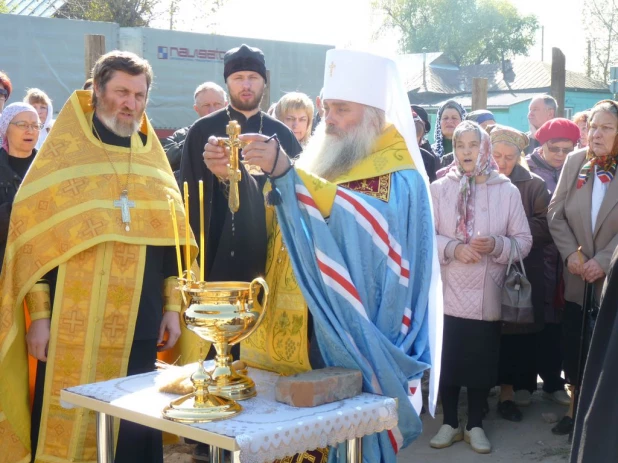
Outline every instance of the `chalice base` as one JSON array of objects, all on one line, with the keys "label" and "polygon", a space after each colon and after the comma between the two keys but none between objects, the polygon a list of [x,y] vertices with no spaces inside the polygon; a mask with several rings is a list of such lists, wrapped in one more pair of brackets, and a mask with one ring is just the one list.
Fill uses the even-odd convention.
[{"label": "chalice base", "polygon": [[182,423],[200,423],[220,420],[229,418],[239,413],[243,409],[240,405],[230,398],[214,394],[206,394],[203,405],[195,403],[195,393],[191,393],[172,401],[169,406],[166,406],[163,411],[163,417],[169,420]]},{"label": "chalice base", "polygon": [[238,374],[232,370],[232,373],[228,375],[213,376],[212,380],[208,382],[208,388],[211,393],[232,399],[236,401],[240,401],[252,398],[256,396],[255,382],[247,376]]}]

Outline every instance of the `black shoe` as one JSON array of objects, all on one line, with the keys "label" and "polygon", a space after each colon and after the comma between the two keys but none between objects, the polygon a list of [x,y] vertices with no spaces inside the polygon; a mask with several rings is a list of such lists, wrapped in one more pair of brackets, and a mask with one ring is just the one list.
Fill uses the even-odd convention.
[{"label": "black shoe", "polygon": [[566,435],[570,434],[573,429],[574,423],[573,419],[565,415],[551,430],[553,434],[558,435]]},{"label": "black shoe", "polygon": [[518,407],[512,400],[507,400],[503,402],[498,402],[497,410],[500,416],[505,419],[509,421],[516,422],[520,422],[522,419],[522,414]]}]

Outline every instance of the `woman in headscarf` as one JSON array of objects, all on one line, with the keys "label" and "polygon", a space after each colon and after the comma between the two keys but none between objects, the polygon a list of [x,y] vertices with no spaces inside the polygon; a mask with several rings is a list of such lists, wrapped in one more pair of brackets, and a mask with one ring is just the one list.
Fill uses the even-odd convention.
[{"label": "woman in headscarf", "polygon": [[[429,444],[435,448],[445,448],[464,438],[477,453],[489,453],[492,447],[482,427],[483,410],[489,391],[497,382],[501,326],[501,294],[513,239],[517,242],[523,256],[527,255],[533,243],[519,191],[505,176],[498,173],[492,153],[489,135],[476,123],[466,120],[454,130],[455,167],[450,169],[445,176],[430,185],[433,201],[438,250],[444,288],[444,329],[440,391],[444,413],[444,424]],[[459,424],[457,410],[459,393],[462,386],[468,389],[468,421],[463,432]]]},{"label": "woman in headscarf", "polygon": [[35,148],[39,150],[43,144],[53,124],[53,108],[52,101],[46,93],[37,88],[32,88],[28,90],[23,102],[32,105],[36,110],[43,125],[43,128],[40,132],[38,141]]},{"label": "woman in headscarf", "polygon": [[[562,405],[569,405],[571,399],[565,391],[565,381],[562,377],[563,360],[562,337],[562,318],[564,307],[563,263],[556,246],[553,242],[544,248],[545,310],[545,324],[542,331],[537,334],[537,351],[536,356],[537,372],[543,381],[543,397]],[[526,158],[530,171],[540,176],[544,180],[550,195],[553,195],[564,164],[567,156],[573,150],[581,136],[580,130],[576,124],[564,118],[554,118],[544,123],[537,131],[535,136],[540,145],[530,154]]]},{"label": "woman in headscarf", "polygon": [[[618,182],[615,178],[618,154],[618,103],[611,100],[603,100],[595,105],[590,112],[588,139],[588,147],[575,151],[568,155],[548,211],[549,226],[555,243],[567,267],[563,274],[565,285],[565,306],[563,317],[564,372],[569,384],[576,385],[581,372],[579,368],[582,309],[584,301],[585,282],[594,286],[595,299],[599,301],[605,277],[609,270],[611,257],[618,244]],[[573,426],[573,405],[570,410],[552,431],[556,434],[569,434]]]},{"label": "woman in headscarf", "polygon": [[537,388],[536,349],[537,334],[544,326],[544,308],[545,291],[543,253],[546,246],[552,243],[547,221],[547,212],[550,196],[543,179],[527,170],[523,153],[529,143],[528,136],[513,128],[494,124],[489,129],[494,158],[499,168],[499,172],[509,178],[519,190],[533,240],[531,251],[524,261],[524,266],[532,288],[532,302],[534,310],[534,323],[522,325],[505,323],[502,328],[498,381],[501,387],[498,405],[498,412],[502,418],[512,421],[521,421],[522,414],[518,407],[531,404],[531,395]]},{"label": "woman in headscarf", "polygon": [[435,143],[432,145],[433,153],[440,158],[440,167],[445,167],[450,165],[453,161],[453,135],[455,128],[466,118],[466,111],[460,104],[453,100],[448,100],[438,109],[435,129],[434,134]]},{"label": "woman in headscarf", "polygon": [[0,135],[3,141],[0,150],[0,267],[3,260],[7,237],[13,201],[21,183],[37,152],[35,148],[39,133],[42,127],[35,108],[28,104],[22,103],[13,103],[5,108],[0,117]]}]

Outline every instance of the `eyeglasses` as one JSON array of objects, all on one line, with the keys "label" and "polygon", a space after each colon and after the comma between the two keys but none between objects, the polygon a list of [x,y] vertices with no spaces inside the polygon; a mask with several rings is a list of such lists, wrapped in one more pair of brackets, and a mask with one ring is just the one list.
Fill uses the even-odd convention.
[{"label": "eyeglasses", "polygon": [[573,152],[573,148],[563,148],[555,146],[548,146],[548,149],[551,153],[556,154],[560,153],[561,152],[564,154],[569,154],[572,150]]},{"label": "eyeglasses", "polygon": [[6,89],[2,88],[0,88],[0,98],[7,99],[9,94],[9,93]]},{"label": "eyeglasses", "polygon": [[33,131],[41,131],[44,125],[40,123],[30,124],[26,122],[22,121],[18,121],[20,122],[11,122],[9,123],[17,127],[21,130],[25,131],[29,129]]}]

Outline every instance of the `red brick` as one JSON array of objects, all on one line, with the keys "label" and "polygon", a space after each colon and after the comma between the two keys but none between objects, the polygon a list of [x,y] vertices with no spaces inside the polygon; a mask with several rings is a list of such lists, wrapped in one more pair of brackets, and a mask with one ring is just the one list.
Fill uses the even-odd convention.
[{"label": "red brick", "polygon": [[277,401],[296,407],[312,407],[341,400],[359,395],[362,391],[362,375],[360,371],[342,368],[330,367],[279,378],[275,387]]}]

